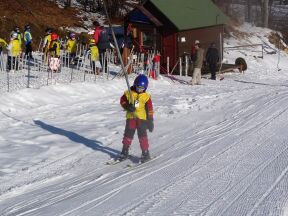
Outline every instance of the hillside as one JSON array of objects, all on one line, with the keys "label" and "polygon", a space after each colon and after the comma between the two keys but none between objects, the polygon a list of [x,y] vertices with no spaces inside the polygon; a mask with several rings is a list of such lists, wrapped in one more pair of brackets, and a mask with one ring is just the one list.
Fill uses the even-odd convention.
[{"label": "hillside", "polygon": [[46,0],[24,0],[26,1],[18,0],[14,0],[12,4],[10,0],[1,0],[0,3],[0,37],[1,37],[7,40],[11,31],[13,30],[15,26],[19,26],[21,31],[24,31],[24,27],[27,23],[31,26],[32,32],[34,39],[35,43],[33,44],[38,44],[40,37],[43,37],[46,28],[49,27],[60,30],[60,28],[64,29],[67,27],[80,27],[83,25],[81,19],[76,15],[80,12],[75,8],[71,8],[61,9],[55,4]]}]

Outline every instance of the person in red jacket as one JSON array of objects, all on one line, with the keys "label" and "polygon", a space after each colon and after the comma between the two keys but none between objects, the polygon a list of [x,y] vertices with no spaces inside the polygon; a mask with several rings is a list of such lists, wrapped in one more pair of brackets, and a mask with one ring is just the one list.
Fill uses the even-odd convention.
[{"label": "person in red jacket", "polygon": [[103,73],[107,73],[108,68],[107,65],[108,65],[107,56],[106,56],[110,48],[110,43],[108,34],[106,29],[96,21],[94,21],[93,24],[95,27],[93,38],[94,39],[99,51],[99,60],[102,67],[102,71]]},{"label": "person in red jacket", "polygon": [[120,100],[120,104],[126,111],[126,123],[123,140],[122,141],[123,146],[121,154],[119,156],[119,160],[124,160],[128,158],[129,154],[129,148],[131,144],[136,130],[137,132],[142,152],[141,159],[140,159],[142,163],[150,159],[149,147],[149,143],[147,133],[147,128],[151,133],[154,129],[153,116],[153,106],[150,94],[147,93],[146,90],[148,86],[148,79],[145,75],[141,74],[135,78],[133,86],[129,89],[131,90],[132,102],[130,96],[130,91],[126,90]]}]

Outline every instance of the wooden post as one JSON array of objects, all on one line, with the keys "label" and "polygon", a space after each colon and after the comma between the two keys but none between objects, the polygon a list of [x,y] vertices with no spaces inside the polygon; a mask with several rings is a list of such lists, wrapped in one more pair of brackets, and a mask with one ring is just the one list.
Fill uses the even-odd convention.
[{"label": "wooden post", "polygon": [[182,75],[182,57],[179,57],[179,73],[181,77]]},{"label": "wooden post", "polygon": [[188,64],[189,64],[188,60],[188,56],[186,54],[185,57],[185,75],[187,78],[188,74]]},{"label": "wooden post", "polygon": [[169,56],[167,56],[167,72],[168,76],[170,72],[169,69],[170,71],[170,67],[169,63],[171,63],[169,61],[169,59],[170,61]]}]

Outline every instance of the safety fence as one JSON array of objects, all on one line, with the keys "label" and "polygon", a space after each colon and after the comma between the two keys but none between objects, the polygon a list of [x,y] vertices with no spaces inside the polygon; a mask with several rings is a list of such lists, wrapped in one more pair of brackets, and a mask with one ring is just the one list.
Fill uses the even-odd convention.
[{"label": "safety fence", "polygon": [[[74,82],[95,82],[98,80],[121,78],[124,74],[119,65],[119,60],[114,51],[107,51],[102,58],[102,64],[98,61],[91,61],[90,53],[83,47],[75,58],[71,59],[69,55],[63,50],[61,50],[61,54],[59,60],[59,70],[53,70],[50,64],[52,60],[46,61],[43,53],[37,51],[33,53],[33,59],[30,59],[22,53],[19,57],[13,58],[9,57],[6,53],[1,53],[0,58],[0,93],[9,92],[25,88],[37,88],[58,83],[61,84],[68,84]],[[128,62],[125,69],[129,73],[142,73],[154,77],[159,75],[160,62],[154,62],[155,53],[136,53],[132,51],[128,58]],[[99,72],[102,67],[107,69],[100,73]],[[7,68],[10,63],[10,70]],[[152,71],[155,74],[151,74]]]}]

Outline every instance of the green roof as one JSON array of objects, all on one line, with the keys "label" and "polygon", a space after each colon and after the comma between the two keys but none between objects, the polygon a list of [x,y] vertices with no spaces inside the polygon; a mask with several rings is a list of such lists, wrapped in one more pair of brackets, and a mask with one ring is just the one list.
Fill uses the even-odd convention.
[{"label": "green roof", "polygon": [[185,30],[198,28],[224,24],[229,20],[227,16],[213,3],[209,0],[150,0],[151,3],[160,11],[180,30]]}]

